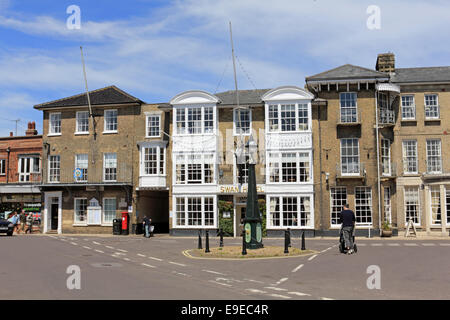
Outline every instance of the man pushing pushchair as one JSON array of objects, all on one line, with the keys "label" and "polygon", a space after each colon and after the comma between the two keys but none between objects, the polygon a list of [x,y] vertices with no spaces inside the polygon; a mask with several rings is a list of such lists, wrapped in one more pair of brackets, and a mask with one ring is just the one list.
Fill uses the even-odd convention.
[{"label": "man pushing pushchair", "polygon": [[340,221],[342,225],[340,235],[340,252],[350,254],[356,252],[356,246],[354,243],[354,235],[355,221],[356,221],[354,212],[349,209],[349,205],[345,204],[342,211],[340,213]]}]

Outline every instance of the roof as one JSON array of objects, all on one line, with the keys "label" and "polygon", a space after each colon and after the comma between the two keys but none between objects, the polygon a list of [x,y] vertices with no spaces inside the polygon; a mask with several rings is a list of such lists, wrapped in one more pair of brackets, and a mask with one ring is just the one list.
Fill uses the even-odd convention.
[{"label": "roof", "polygon": [[357,79],[363,79],[384,78],[388,78],[388,75],[386,73],[378,72],[378,71],[349,64],[347,64],[318,74],[308,77],[306,77],[306,81],[334,80]]},{"label": "roof", "polygon": [[[272,89],[257,89],[253,90],[238,90],[239,98],[239,104],[257,104],[262,103],[261,97],[267,92]],[[236,95],[236,91],[234,90],[223,92],[214,94],[221,100],[221,105],[237,105]]]},{"label": "roof", "polygon": [[[144,103],[141,100],[123,91],[115,86],[110,86],[103,88],[92,91],[89,91],[89,94],[91,105],[126,104],[131,103]],[[72,107],[77,106],[87,106],[88,104],[87,97],[86,93],[81,93],[73,96],[40,104],[34,106],[35,109],[50,108]]]},{"label": "roof", "polygon": [[395,83],[403,83],[426,82],[450,82],[450,66],[446,66],[442,67],[430,67],[408,68],[396,68],[395,73],[391,75],[391,81]]}]

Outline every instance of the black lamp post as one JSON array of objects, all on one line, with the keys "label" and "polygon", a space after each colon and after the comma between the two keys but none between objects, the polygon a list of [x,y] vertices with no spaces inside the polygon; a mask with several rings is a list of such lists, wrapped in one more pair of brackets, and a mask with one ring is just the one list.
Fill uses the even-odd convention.
[{"label": "black lamp post", "polygon": [[[250,136],[249,140],[245,147],[249,156],[248,167],[248,183],[247,200],[245,216],[243,220],[244,224],[245,237],[246,247],[249,249],[257,249],[263,247],[262,240],[262,218],[259,210],[256,183],[255,167],[257,156],[257,151],[258,147],[252,136]],[[243,159],[238,157],[238,163],[243,164],[245,160],[245,155]],[[238,156],[243,154],[242,150],[239,151]]]}]

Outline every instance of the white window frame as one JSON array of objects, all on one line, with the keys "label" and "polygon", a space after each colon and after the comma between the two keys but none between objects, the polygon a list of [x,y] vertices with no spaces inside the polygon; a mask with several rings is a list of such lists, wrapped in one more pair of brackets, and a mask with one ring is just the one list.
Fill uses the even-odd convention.
[{"label": "white window frame", "polygon": [[[330,224],[331,228],[339,228],[341,227],[340,218],[340,213],[343,209],[343,205],[344,205],[349,202],[348,201],[348,192],[347,187],[339,186],[335,187],[331,187],[330,190]],[[340,190],[339,194],[344,194],[345,192],[345,199],[334,199],[333,195],[333,191],[337,191],[338,190]],[[343,202],[339,205],[334,205],[333,200],[336,200],[336,202]],[[337,221],[337,223],[333,223],[333,220]],[[334,195],[338,193],[334,192]],[[337,216],[333,217],[333,214]],[[332,209],[336,209],[335,211]]]},{"label": "white window frame", "polygon": [[[79,111],[77,112],[76,113],[76,129],[75,134],[78,135],[82,135],[89,134],[89,112],[87,111]],[[80,125],[79,121],[81,120],[80,117],[81,114],[87,114],[87,130],[80,130]]]},{"label": "white window frame", "polygon": [[[339,122],[342,123],[357,123],[361,120],[359,118],[358,107],[358,97],[357,92],[341,92],[339,95]],[[341,98],[345,95],[350,95],[351,97],[355,96],[354,103],[355,101],[355,106],[344,106],[343,108],[343,101],[352,101],[350,100]],[[343,115],[346,119],[351,117],[351,121],[346,121],[348,120],[343,121]],[[353,121],[353,117],[355,117],[355,121]]]},{"label": "white window frame", "polygon": [[[161,137],[161,114],[157,114],[155,113],[153,114],[148,114],[147,113],[145,122],[146,121],[145,125],[146,129],[146,138],[150,138]],[[158,134],[156,135],[150,135],[150,131],[149,119],[152,118],[158,118]],[[151,127],[154,128],[156,127]]]},{"label": "white window frame", "polygon": [[[183,154],[175,153],[173,155],[173,166],[172,170],[173,178],[173,185],[213,185],[217,184],[217,173],[216,154],[212,152],[208,152],[204,153],[181,153]],[[188,183],[189,170],[188,167],[189,164],[201,164],[201,183]],[[213,175],[213,179],[211,183],[205,183],[205,164],[212,164],[214,170]],[[177,164],[184,165],[184,176],[185,178],[184,183],[177,183]],[[190,157],[194,156],[199,156],[198,161],[192,162],[190,158]],[[212,159],[207,159],[208,156],[212,156]],[[183,161],[181,161],[177,158],[183,158]]]},{"label": "white window frame", "polygon": [[[103,154],[103,181],[106,182],[117,182],[118,168],[118,164],[117,153],[113,152],[108,152]],[[106,156],[113,154],[115,155],[115,167],[116,171],[115,173],[116,179],[106,180],[106,171],[107,167],[105,166],[106,164]],[[112,166],[111,168],[113,168]]]},{"label": "white window frame", "polygon": [[[61,156],[59,155],[49,155],[48,160],[48,182],[51,183],[59,183],[61,179]],[[51,172],[52,168],[51,167],[52,159],[53,157],[58,158],[59,168],[52,170],[58,170],[58,176],[57,174],[58,179],[54,181],[51,181]]]},{"label": "white window frame", "polygon": [[[238,178],[239,173],[237,161],[236,157],[233,157],[233,182],[234,184],[238,184],[239,182],[239,176]],[[244,170],[243,168],[244,176],[244,180],[243,184],[248,184],[248,164],[247,160],[249,160],[250,155],[244,151],[244,153],[242,156],[245,160],[246,158],[246,162],[244,165]]]},{"label": "white window frame", "polygon": [[[117,199],[114,197],[106,197],[102,199],[102,225],[109,226],[113,224],[113,220],[116,218],[117,214]],[[105,200],[114,200],[115,204],[115,210],[114,215],[111,221],[112,222],[107,222],[105,218],[106,214],[106,207]]]},{"label": "white window frame", "polygon": [[[312,152],[309,150],[292,150],[294,151],[276,152],[268,152],[268,158],[266,168],[266,184],[309,184],[313,183],[313,177]],[[295,153],[296,173],[296,182],[283,182],[283,154],[288,154],[290,153]],[[301,160],[303,157],[299,156],[303,154],[308,154],[309,174],[308,181],[300,181],[300,169],[303,167],[300,167]],[[274,164],[274,168],[277,168],[278,172],[278,182],[271,182],[270,180],[272,175],[271,168],[271,164]]]},{"label": "white window frame", "polygon": [[[19,182],[31,182],[32,175],[35,174],[39,174],[41,165],[40,161],[40,157],[36,155],[20,155],[18,158],[18,166]],[[29,171],[22,172],[22,164],[24,161],[29,163]],[[36,172],[34,165],[37,158],[38,165],[38,169]],[[23,180],[21,179],[24,178]]]},{"label": "white window frame", "polygon": [[6,159],[0,159],[0,176],[5,176],[6,174]]},{"label": "white window frame", "polygon": [[[373,226],[373,204],[372,189],[371,187],[363,186],[358,186],[356,187],[355,188],[355,216],[356,220],[355,225],[360,226]],[[370,217],[371,222],[370,223],[366,222],[358,222],[358,218],[359,214],[358,209],[358,208],[362,207],[367,207],[370,209],[367,211],[363,211],[363,213],[365,213],[369,212],[370,214],[361,215],[361,217]],[[370,197],[366,198],[368,203],[367,205],[362,204],[362,203],[358,204],[358,200],[356,196],[358,190],[364,190],[364,194],[368,195]]]},{"label": "white window frame", "polygon": [[[174,214],[172,225],[174,229],[217,229],[218,218],[217,195],[211,194],[207,195],[203,194],[196,195],[174,195],[172,204],[174,204],[173,208]],[[189,225],[188,200],[190,198],[201,198],[201,225]],[[213,198],[213,217],[214,221],[213,225],[205,225],[205,198]],[[177,198],[184,199],[184,224],[178,224],[178,219],[177,202]]]},{"label": "white window frame", "polygon": [[[340,141],[340,164],[341,168],[340,168],[342,176],[359,176],[361,173],[360,149],[359,144],[359,139],[357,138],[341,138]],[[357,155],[346,155],[345,158],[347,159],[351,159],[357,157],[357,166],[355,171],[358,171],[356,172],[352,172],[350,168],[346,170],[351,172],[344,172],[343,167],[343,159],[344,159],[342,155],[343,145],[342,145],[344,140],[352,140],[352,145],[351,149],[355,148],[354,141],[358,142],[356,143],[357,151],[358,151]],[[348,162],[345,164],[349,165],[351,163],[352,165],[356,164],[352,162]]]},{"label": "white window frame", "polygon": [[[391,142],[389,139],[381,139],[381,171],[383,176],[390,176],[392,171],[391,164],[391,154],[390,150]],[[387,172],[385,172],[385,169],[387,169]]]},{"label": "white window frame", "polygon": [[450,225],[450,188],[449,186],[445,186],[445,207],[447,220],[446,222],[446,226],[449,227]]},{"label": "white window frame", "polygon": [[[233,109],[233,135],[236,136],[247,136],[251,135],[252,129],[252,110],[249,108],[244,108],[240,107],[242,108],[237,108]],[[240,118],[237,117],[242,111],[249,112],[249,121],[248,132],[243,132],[241,127],[238,127],[238,123],[241,123]]]},{"label": "white window frame", "polygon": [[[140,175],[143,176],[166,176],[166,147],[161,145],[162,144],[147,144],[141,146],[141,170]],[[154,149],[152,148],[156,148],[156,174],[147,174],[145,165],[146,161],[145,156],[145,150],[148,149]],[[161,166],[161,154],[163,157],[163,165],[161,169]],[[162,168],[163,173],[160,173]]]},{"label": "white window frame", "polygon": [[[87,182],[89,177],[89,155],[87,154],[75,154],[74,161],[75,159],[75,161],[74,165],[75,169],[81,169],[82,171],[87,170],[84,172],[83,173],[83,178],[81,179],[80,180],[74,177],[75,182]],[[79,161],[78,156],[86,156],[87,160],[86,162],[87,166],[85,167],[81,167]],[[84,173],[86,172],[86,174]]]},{"label": "white window frame", "polygon": [[[49,113],[49,127],[48,136],[60,136],[62,133],[62,119],[61,112],[51,112],[53,113]],[[53,126],[55,119],[51,119],[56,116],[59,116],[59,127],[57,126]],[[59,130],[58,132],[53,129],[58,128],[59,128]],[[57,119],[56,121],[58,121]]]},{"label": "white window frame", "polygon": [[[105,134],[112,133],[118,133],[118,118],[119,120],[118,113],[118,109],[106,109],[108,110],[104,110],[104,129],[103,133]],[[107,129],[107,119],[110,118],[106,115],[111,112],[115,112],[116,114],[116,120],[115,124],[116,128],[115,130],[111,130]]]},{"label": "white window frame", "polygon": [[[77,197],[75,198],[74,199],[74,207],[73,225],[76,226],[87,226],[88,224],[88,212],[87,208],[89,207],[89,203],[87,198],[85,197]],[[85,200],[86,202],[85,217],[85,221],[77,221],[77,200]]]},{"label": "white window frame", "polygon": [[421,223],[421,210],[420,193],[419,186],[405,186],[403,190],[404,210],[404,219],[405,227],[408,223],[407,218],[407,202],[406,204],[407,196],[407,189],[412,190],[417,193],[417,198],[416,196],[417,202],[417,221],[419,222],[413,222],[414,226],[419,226]]},{"label": "white window frame", "polygon": [[[415,96],[413,95],[402,95],[400,99],[401,103],[401,114],[402,120],[415,120],[416,118],[416,113]],[[404,96],[406,98],[411,98],[412,100],[412,104],[407,106],[405,105],[404,104],[405,101],[403,100]],[[411,108],[413,115],[408,117],[409,116],[406,116],[405,108]]]},{"label": "white window frame", "polygon": [[384,207],[385,221],[389,223],[390,224],[392,224],[392,206],[391,187],[389,186],[385,186],[383,189],[383,199]]},{"label": "white window frame", "polygon": [[[403,165],[404,163],[403,170],[404,174],[408,175],[409,174],[418,174],[418,151],[417,140],[406,139],[402,141],[402,147]],[[410,157],[412,162],[414,156],[409,156],[406,151],[411,151],[415,149],[415,171],[409,171],[409,160],[408,160]],[[415,147],[412,149],[408,148],[412,147],[413,145]],[[408,144],[413,142],[413,144],[408,145]],[[408,147],[406,150],[405,147]]]},{"label": "white window frame", "polygon": [[[275,194],[266,196],[267,200],[267,228],[274,229],[284,229],[288,228],[295,229],[314,229],[314,199],[313,194],[289,194],[283,195]],[[285,212],[283,206],[283,202],[285,198],[295,198],[297,205],[297,211],[296,215],[297,225],[284,224],[284,218]],[[301,198],[309,198],[309,212],[305,211],[309,216],[307,219],[309,223],[303,226],[301,224]],[[278,199],[279,207],[279,227],[273,224],[273,213],[271,201],[274,198]]]},{"label": "white window frame", "polygon": [[[426,149],[427,169],[426,167],[427,173],[436,174],[442,173],[443,170],[442,165],[443,167],[442,154],[442,146],[441,139],[427,139],[426,142]],[[434,149],[432,143],[436,143],[434,142],[439,142],[434,146],[438,148]],[[437,150],[437,154],[433,155],[432,152]],[[432,161],[431,158],[435,158]],[[429,163],[433,162],[433,164]]]},{"label": "white window frame", "polygon": [[[439,95],[437,94],[425,94],[424,97],[424,107],[425,119],[428,120],[435,120],[440,119],[440,112],[439,99]],[[427,97],[432,97],[430,96],[436,97],[436,105],[427,105]],[[432,111],[432,113],[436,113],[436,115],[431,115],[433,116],[427,115],[427,113],[431,113],[431,108],[435,108],[437,110]]]},{"label": "white window frame", "polygon": [[[429,202],[430,208],[429,212],[430,216],[430,225],[435,226],[441,226],[442,224],[442,219],[443,213],[442,215],[443,202],[441,198],[440,187],[439,185],[435,186],[430,187],[429,192]],[[438,210],[440,210],[440,220],[434,220],[433,217],[433,209],[436,209],[436,219]],[[435,200],[438,199],[438,203],[437,205],[432,201]],[[435,197],[437,193],[438,197]]]},{"label": "white window frame", "polygon": [[[265,125],[268,133],[276,133],[289,134],[301,132],[302,133],[310,133],[312,130],[312,123],[311,102],[308,100],[297,100],[295,101],[280,101],[268,103],[266,104],[265,109],[266,116]],[[295,105],[295,129],[291,131],[286,131],[282,130],[281,106],[285,106],[288,105]],[[299,117],[299,111],[300,107],[305,105],[307,106],[307,120],[308,118],[307,126],[307,130],[302,129],[300,124]],[[271,120],[276,120],[277,122],[276,129],[270,126]],[[276,113],[276,117],[270,117],[271,111],[270,112],[271,107],[276,109],[271,113]]]},{"label": "white window frame", "polygon": [[[174,109],[173,115],[174,131],[173,136],[191,136],[208,135],[212,135],[216,134],[217,126],[217,109],[215,105],[205,104],[192,104],[194,105],[175,106]],[[199,132],[197,133],[189,133],[189,110],[200,108],[201,110],[200,120],[195,120],[200,123]],[[211,108],[213,112],[212,115],[213,119],[211,120],[208,119],[207,121],[212,121],[213,126],[212,131],[206,133],[205,124],[205,109],[208,109]],[[177,115],[179,111],[184,110],[184,120],[180,121],[177,121]],[[179,132],[178,123],[184,123],[184,132]]]}]

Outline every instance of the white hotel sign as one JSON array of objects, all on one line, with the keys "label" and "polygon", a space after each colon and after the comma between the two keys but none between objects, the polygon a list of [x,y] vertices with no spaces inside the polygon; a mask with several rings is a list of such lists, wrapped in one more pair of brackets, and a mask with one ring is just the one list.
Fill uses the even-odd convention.
[{"label": "white hotel sign", "polygon": [[[221,185],[219,186],[218,187],[218,193],[223,194],[234,194],[247,193],[248,191],[248,186],[246,185]],[[263,185],[257,185],[257,193],[264,193],[265,191],[265,186]]]}]

